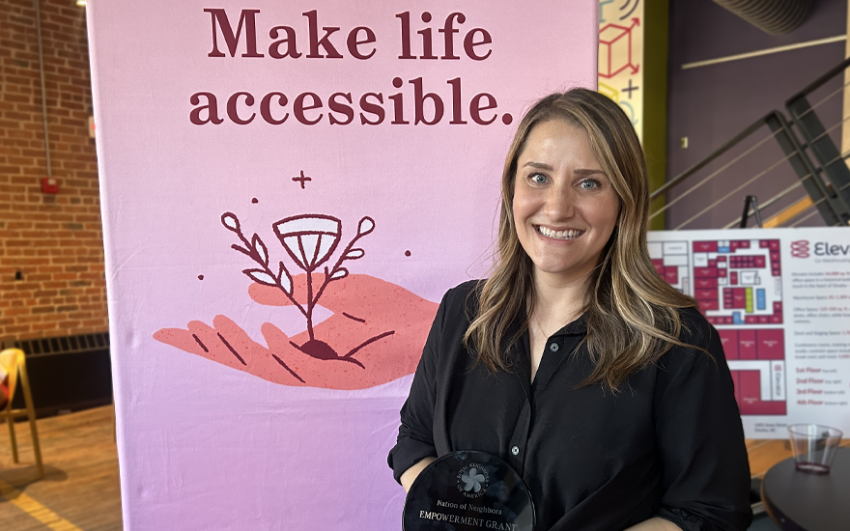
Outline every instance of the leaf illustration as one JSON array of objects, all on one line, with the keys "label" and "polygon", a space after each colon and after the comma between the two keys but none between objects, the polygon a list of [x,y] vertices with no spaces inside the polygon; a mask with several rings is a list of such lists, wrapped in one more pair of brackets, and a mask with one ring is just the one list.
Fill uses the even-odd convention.
[{"label": "leaf illustration", "polygon": [[287,294],[292,295],[292,280],[291,276],[288,271],[285,267],[282,261],[279,264],[279,270],[278,277],[280,285]]},{"label": "leaf illustration", "polygon": [[262,270],[258,269],[247,269],[242,271],[253,280],[258,283],[263,285],[275,287],[277,283],[276,279],[266,272]]},{"label": "leaf illustration", "polygon": [[365,253],[363,249],[357,248],[353,248],[346,253],[345,258],[350,260],[354,259],[358,259],[364,256]]},{"label": "leaf illustration", "polygon": [[252,241],[252,245],[254,249],[260,257],[263,265],[268,266],[268,252],[266,247],[262,241],[257,234],[254,234]]},{"label": "leaf illustration", "polygon": [[221,221],[225,228],[234,232],[240,232],[240,225],[237,217],[233,213],[229,212],[225,212],[221,217]]},{"label": "leaf illustration", "polygon": [[338,280],[347,277],[349,273],[347,269],[345,268],[340,268],[334,272],[331,276],[331,280]]},{"label": "leaf illustration", "polygon": [[358,236],[364,236],[370,233],[374,230],[375,224],[373,219],[365,215],[360,221],[358,225]]}]

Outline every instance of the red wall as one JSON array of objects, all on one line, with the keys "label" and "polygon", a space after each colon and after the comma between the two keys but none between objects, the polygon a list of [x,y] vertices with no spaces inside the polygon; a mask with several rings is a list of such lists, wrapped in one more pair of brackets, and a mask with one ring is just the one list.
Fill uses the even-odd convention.
[{"label": "red wall", "polygon": [[[107,324],[102,238],[94,139],[89,139],[87,121],[92,109],[85,12],[71,0],[41,0],[41,10],[47,106],[53,176],[59,181],[59,193],[54,195],[41,193],[41,180],[47,173],[41,105],[36,17],[32,0],[0,0],[0,279],[0,339],[41,337],[105,331]],[[14,279],[19,270],[23,280]]]}]

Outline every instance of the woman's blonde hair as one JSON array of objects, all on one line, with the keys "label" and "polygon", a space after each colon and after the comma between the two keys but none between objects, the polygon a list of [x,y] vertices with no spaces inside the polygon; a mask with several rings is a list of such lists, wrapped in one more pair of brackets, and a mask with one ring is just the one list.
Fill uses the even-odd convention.
[{"label": "woman's blonde hair", "polygon": [[479,361],[493,370],[511,370],[510,351],[527,329],[528,318],[534,310],[533,264],[519,242],[512,210],[517,162],[531,130],[540,123],[551,120],[562,120],[581,127],[587,132],[592,150],[620,199],[620,210],[617,224],[592,274],[584,303],[584,317],[587,327],[586,345],[596,368],[584,384],[600,383],[615,392],[629,375],[655,362],[674,345],[683,345],[678,339],[683,326],[677,309],[697,306],[696,302],[670,286],[660,278],[650,260],[647,249],[649,194],[645,162],[639,141],[632,125],[620,107],[609,99],[593,91],[577,88],[566,92],[553,94],[538,101],[522,119],[508,153],[503,171],[497,264],[489,279],[480,284],[476,294],[479,299],[478,309],[464,337],[464,344],[475,349]]}]

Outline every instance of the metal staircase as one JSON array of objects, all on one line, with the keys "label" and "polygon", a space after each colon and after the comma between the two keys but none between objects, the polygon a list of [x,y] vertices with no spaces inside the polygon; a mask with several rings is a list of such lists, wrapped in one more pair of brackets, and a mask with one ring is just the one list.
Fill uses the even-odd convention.
[{"label": "metal staircase", "polygon": [[[850,119],[850,114],[826,128],[817,111],[825,104],[848,90],[848,82],[811,104],[809,99],[838,75],[842,75],[850,65],[849,58],[813,82],[787,101],[785,105],[789,118],[779,110],[773,110],[757,120],[712,153],[652,193],[653,200],[666,194],[668,201],[651,214],[651,218],[658,216],[718,177],[725,176],[728,191],[671,228],[675,231],[687,227],[721,203],[751,196],[752,185],[758,180],[784,166],[790,166],[797,180],[767,200],[759,199],[759,207],[763,214],[773,208],[782,207],[765,222],[765,226],[797,226],[818,213],[826,226],[850,226],[850,170],[846,162],[850,152],[841,153],[831,136]],[[776,142],[784,155],[761,171],[744,177],[730,175],[741,162],[771,141]],[[748,199],[744,221],[756,214]],[[734,228],[741,223],[737,217],[721,228]],[[720,167],[705,176],[706,172],[716,166]],[[796,200],[788,204],[797,195]]]}]

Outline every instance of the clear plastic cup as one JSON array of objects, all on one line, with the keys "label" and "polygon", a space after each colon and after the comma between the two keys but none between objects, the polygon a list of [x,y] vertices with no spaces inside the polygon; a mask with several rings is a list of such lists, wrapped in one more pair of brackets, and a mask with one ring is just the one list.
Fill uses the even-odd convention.
[{"label": "clear plastic cup", "polygon": [[826,426],[814,424],[795,424],[788,426],[790,440],[796,464],[796,469],[804,472],[822,474],[828,473],[832,462],[840,443],[843,434],[840,430]]}]

